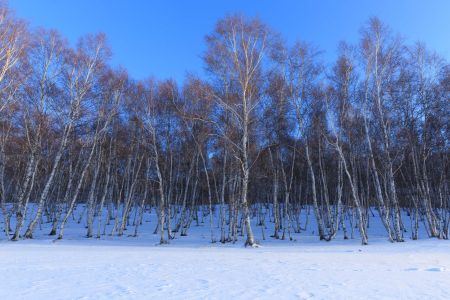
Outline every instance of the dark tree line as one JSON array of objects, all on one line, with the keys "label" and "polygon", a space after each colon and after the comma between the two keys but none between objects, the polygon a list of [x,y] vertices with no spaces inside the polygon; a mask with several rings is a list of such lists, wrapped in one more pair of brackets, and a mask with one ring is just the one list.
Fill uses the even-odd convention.
[{"label": "dark tree line", "polygon": [[[111,68],[108,63],[110,52],[103,34],[84,36],[73,48],[55,31],[30,29],[3,5],[0,10],[0,181],[1,212],[5,239],[32,238],[42,222],[51,222],[51,234],[62,240],[66,224],[73,217],[86,224],[86,236],[98,238],[105,234],[123,235],[125,230],[137,237],[144,213],[152,210],[159,219],[153,230],[163,244],[178,236],[188,236],[191,224],[204,219],[209,223],[212,242],[234,242],[238,235],[247,235],[246,245],[256,246],[252,222],[265,228],[267,220],[274,223],[274,231],[267,234],[276,239],[290,239],[292,234],[303,231],[300,218],[302,211],[311,209],[320,239],[330,241],[342,230],[345,238],[353,237],[356,226],[363,244],[368,244],[367,227],[371,216],[379,214],[389,241],[403,241],[406,235],[417,240],[419,226],[425,228],[429,237],[449,238],[449,136],[450,64],[420,43],[407,45],[375,17],[364,24],[358,45],[340,43],[336,62],[328,66],[321,62],[320,51],[310,44],[300,41],[290,45],[259,20],[236,15],[224,17],[206,38],[205,65],[206,79],[188,75],[182,86],[171,80],[148,79],[140,82],[129,78],[125,70]],[[72,215],[76,207],[83,207],[82,215]]]}]

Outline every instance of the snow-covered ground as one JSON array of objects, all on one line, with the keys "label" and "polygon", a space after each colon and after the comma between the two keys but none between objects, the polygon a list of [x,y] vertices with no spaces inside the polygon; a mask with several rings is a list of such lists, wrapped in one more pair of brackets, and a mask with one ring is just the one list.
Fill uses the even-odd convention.
[{"label": "snow-covered ground", "polygon": [[0,240],[0,299],[450,299],[450,242],[426,238],[423,234],[421,240],[413,241],[407,238],[406,242],[393,244],[387,242],[376,222],[371,223],[369,246],[361,246],[356,231],[355,239],[343,240],[341,235],[331,242],[320,242],[312,232],[314,227],[294,236],[294,241],[273,240],[269,237],[271,230],[266,230],[266,240],[262,240],[261,228],[254,226],[255,232],[262,245],[256,249],[243,248],[243,237],[235,244],[210,244],[208,217],[198,228],[194,223],[188,237],[178,237],[168,245],[157,246],[158,237],[152,234],[155,223],[153,218],[147,216],[138,238],[125,236],[121,237],[104,236],[101,240],[84,238],[84,226],[74,223],[68,224],[66,238],[55,243],[47,236],[49,224],[43,224],[35,239],[15,242]]}]

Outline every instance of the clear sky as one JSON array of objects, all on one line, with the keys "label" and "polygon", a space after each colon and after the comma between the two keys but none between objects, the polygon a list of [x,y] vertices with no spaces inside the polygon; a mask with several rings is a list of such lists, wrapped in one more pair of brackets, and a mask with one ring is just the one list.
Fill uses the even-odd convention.
[{"label": "clear sky", "polygon": [[290,43],[299,38],[313,43],[325,51],[324,61],[334,60],[337,43],[341,40],[357,43],[359,29],[370,16],[377,16],[396,32],[401,33],[409,42],[419,40],[424,41],[428,46],[450,60],[450,0],[315,0],[277,0],[254,0],[248,1],[240,0],[158,0],[154,1],[132,0],[9,0],[10,5],[19,17],[27,19],[32,27],[56,28],[73,43],[85,33],[102,31],[106,33],[114,55],[112,61],[113,65],[121,65],[127,68],[132,77],[140,79],[153,75],[159,78],[173,78],[179,82],[183,80],[186,70],[202,75],[203,66],[201,55],[205,49],[204,35],[212,31],[217,20],[227,14],[236,12],[251,16],[258,16],[271,27],[282,34]]}]

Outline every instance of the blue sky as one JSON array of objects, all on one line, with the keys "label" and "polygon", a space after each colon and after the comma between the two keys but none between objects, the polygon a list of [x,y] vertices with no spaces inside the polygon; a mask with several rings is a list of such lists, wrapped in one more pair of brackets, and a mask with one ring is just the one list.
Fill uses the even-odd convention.
[{"label": "blue sky", "polygon": [[181,83],[187,70],[201,75],[203,68],[201,56],[205,48],[204,35],[212,31],[217,20],[227,14],[236,12],[251,16],[258,16],[271,27],[282,34],[290,43],[299,38],[313,43],[324,51],[323,59],[328,62],[334,59],[338,41],[344,40],[354,43],[358,41],[358,30],[370,16],[378,16],[396,32],[400,33],[410,42],[418,40],[424,41],[428,46],[450,60],[450,0],[373,0],[329,0],[315,1],[311,0],[283,1],[254,0],[248,1],[231,0],[223,1],[192,0],[188,1],[160,0],[155,1],[133,0],[124,1],[102,0],[10,0],[9,3],[19,17],[28,20],[31,26],[57,29],[73,43],[85,33],[102,31],[106,33],[114,55],[112,61],[113,65],[121,65],[127,68],[132,77],[140,79],[153,75],[159,78],[172,78]]}]

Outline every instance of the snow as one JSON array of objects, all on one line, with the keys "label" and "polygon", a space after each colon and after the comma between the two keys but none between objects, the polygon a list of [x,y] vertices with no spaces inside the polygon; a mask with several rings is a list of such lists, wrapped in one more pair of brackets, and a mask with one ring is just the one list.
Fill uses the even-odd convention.
[{"label": "snow", "polygon": [[[243,247],[243,237],[235,244],[210,243],[208,218],[198,227],[194,223],[188,237],[178,237],[168,245],[157,245],[158,236],[152,234],[155,223],[154,216],[147,215],[139,237],[112,237],[107,235],[98,240],[84,238],[85,230],[83,224],[69,223],[65,240],[55,242],[47,235],[51,224],[42,223],[42,230],[37,230],[35,239],[16,242],[0,240],[0,299],[450,299],[450,241],[423,238],[417,241],[407,240],[403,243],[389,243],[383,235],[377,220],[372,221],[368,246],[361,246],[355,231],[355,239],[344,240],[341,235],[331,242],[322,242],[312,233],[314,227],[294,236],[294,241],[270,239],[271,229],[266,229],[266,241],[262,240],[261,228],[254,225],[255,235],[261,242],[261,247],[255,249]],[[221,233],[216,228],[216,235]]]}]

